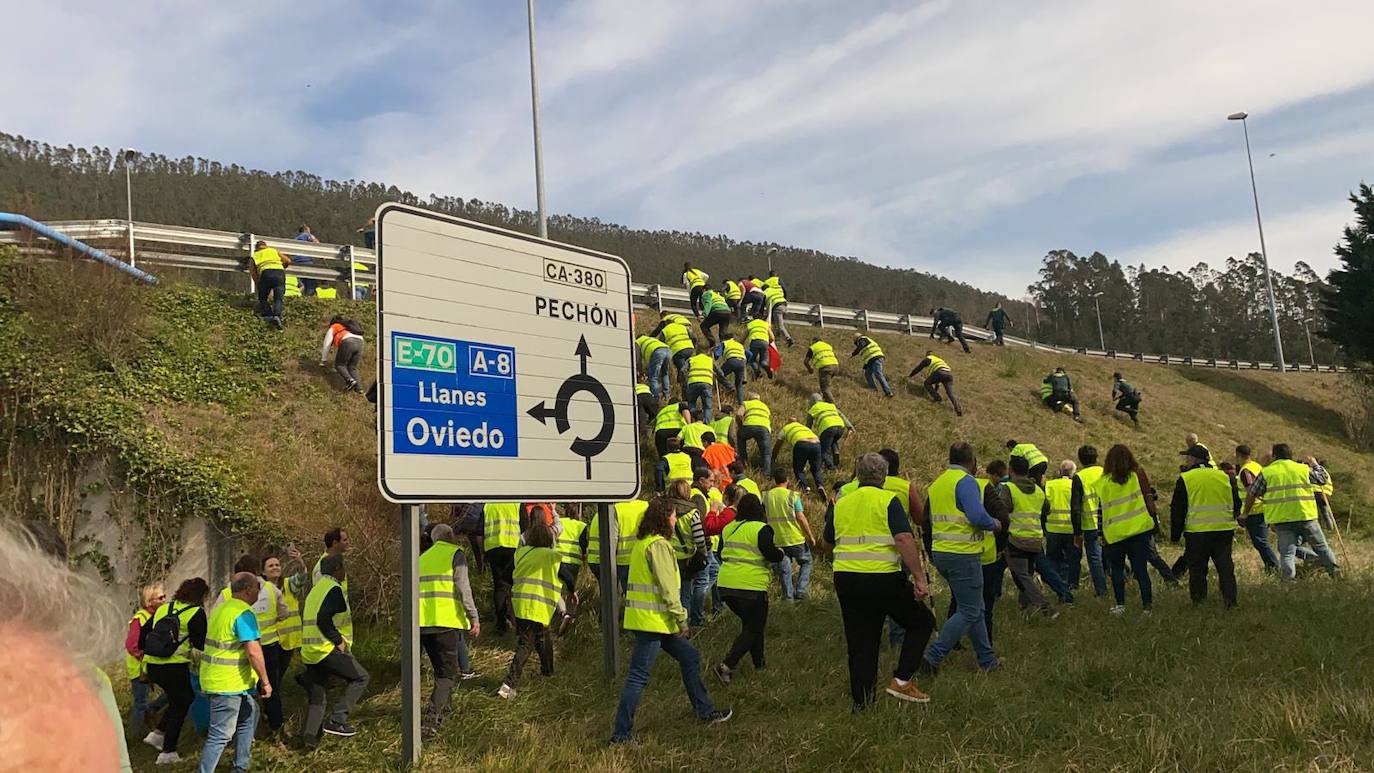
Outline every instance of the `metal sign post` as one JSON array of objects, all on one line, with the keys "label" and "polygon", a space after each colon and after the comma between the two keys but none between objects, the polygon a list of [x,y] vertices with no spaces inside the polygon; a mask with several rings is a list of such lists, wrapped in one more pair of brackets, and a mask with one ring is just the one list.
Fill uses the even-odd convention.
[{"label": "metal sign post", "polygon": [[[640,487],[638,413],[634,394],[636,349],[633,341],[630,273],[625,263],[617,257],[398,204],[383,204],[376,213],[378,326],[378,481],[381,494],[402,506],[403,765],[419,760],[418,528],[420,503],[563,501],[611,503],[636,498]],[[615,587],[615,535],[611,507],[601,504],[603,639],[608,674],[615,674],[618,591]]]},{"label": "metal sign post", "polygon": [[619,652],[618,642],[620,590],[618,586],[617,568],[618,542],[618,522],[610,505],[601,502],[598,507],[598,537],[601,550],[599,569],[600,611],[603,642],[603,669],[607,682],[614,682],[617,676]]}]

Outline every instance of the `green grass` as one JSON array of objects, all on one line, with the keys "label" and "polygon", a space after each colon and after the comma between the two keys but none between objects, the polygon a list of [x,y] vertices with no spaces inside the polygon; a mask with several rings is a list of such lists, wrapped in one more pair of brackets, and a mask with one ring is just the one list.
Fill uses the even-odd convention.
[{"label": "green grass", "polygon": [[[1224,614],[1213,584],[1210,601],[1193,608],[1185,590],[1157,587],[1154,615],[1142,617],[1133,585],[1127,590],[1131,612],[1118,619],[1089,594],[1054,622],[1018,613],[1012,584],[996,609],[996,647],[1005,667],[994,675],[975,674],[971,652],[955,652],[936,681],[924,684],[934,699],[925,707],[884,699],[861,716],[850,713],[842,629],[827,567],[818,571],[810,600],[797,606],[774,602],[768,629],[768,668],[760,673],[743,664],[728,689],[706,676],[715,703],[735,709],[735,720],[709,729],[693,718],[671,659],[661,657],[638,714],[637,743],[621,749],[606,746],[620,685],[601,679],[598,621],[587,616],[557,648],[555,676],[543,680],[531,663],[522,692],[509,703],[493,696],[509,663],[511,642],[484,633],[473,652],[480,679],[461,684],[442,734],[427,748],[421,770],[825,770],[1125,770],[1367,770],[1374,759],[1374,656],[1368,635],[1371,592],[1367,545],[1361,543],[1344,580],[1315,575],[1286,588],[1258,575],[1258,560],[1248,545],[1235,547],[1241,575],[1240,608]],[[393,769],[399,754],[397,639],[390,628],[363,631],[360,650],[374,682],[355,717],[363,733],[352,739],[325,738],[319,750],[308,754],[265,742],[255,748],[254,769],[270,771],[352,771]],[[707,664],[719,661],[738,627],[729,612],[706,626],[696,641]],[[294,727],[301,711],[301,691],[288,680],[287,693]],[[136,743],[136,768],[149,770],[153,750]],[[941,586],[934,601],[940,620],[949,598]],[[895,652],[883,651],[880,674],[893,666]],[[183,743],[183,755],[198,753],[190,736]]]}]

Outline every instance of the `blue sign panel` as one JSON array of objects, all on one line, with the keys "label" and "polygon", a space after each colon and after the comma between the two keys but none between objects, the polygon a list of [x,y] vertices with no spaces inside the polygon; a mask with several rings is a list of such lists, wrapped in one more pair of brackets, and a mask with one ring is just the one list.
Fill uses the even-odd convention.
[{"label": "blue sign panel", "polygon": [[392,332],[391,397],[393,453],[401,454],[426,454],[450,456],[518,457],[515,348],[407,333]]}]

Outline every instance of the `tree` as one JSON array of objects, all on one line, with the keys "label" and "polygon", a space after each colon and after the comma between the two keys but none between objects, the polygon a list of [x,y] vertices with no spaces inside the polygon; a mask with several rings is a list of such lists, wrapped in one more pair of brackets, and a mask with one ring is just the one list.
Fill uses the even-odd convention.
[{"label": "tree", "polygon": [[1326,329],[1319,335],[1336,343],[1351,361],[1367,364],[1374,360],[1374,315],[1369,312],[1374,306],[1374,192],[1368,184],[1361,183],[1358,192],[1350,196],[1356,215],[1354,223],[1344,228],[1344,241],[1335,248],[1342,265],[1328,275],[1328,287],[1322,291],[1322,310],[1327,322]]}]

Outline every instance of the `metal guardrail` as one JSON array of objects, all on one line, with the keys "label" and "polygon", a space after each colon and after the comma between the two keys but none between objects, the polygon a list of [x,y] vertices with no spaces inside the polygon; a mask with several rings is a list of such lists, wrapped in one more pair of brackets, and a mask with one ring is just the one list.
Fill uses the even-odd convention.
[{"label": "metal guardrail", "polygon": [[[351,297],[355,288],[376,286],[376,250],[348,245],[305,242],[296,239],[134,221],[132,228],[137,260],[148,264],[192,270],[245,273],[253,244],[259,239],[289,255],[310,257],[312,264],[291,266],[290,273],[301,277],[348,284]],[[930,334],[934,321],[932,317],[807,303],[790,300],[785,314],[786,322],[822,328],[838,328],[907,334]],[[1130,352],[1059,346],[1013,336],[1004,336],[1005,343],[1047,352],[1158,364],[1237,370],[1280,370],[1273,362]],[[130,225],[127,220],[48,221],[45,225],[81,241],[128,240]],[[634,303],[658,310],[690,311],[689,292],[684,288],[632,283],[631,292]],[[48,249],[31,247],[32,238],[21,232],[0,230],[0,244],[17,244],[22,249]],[[1337,365],[1313,366],[1293,363],[1286,369],[1290,372],[1344,372],[1349,369]],[[965,324],[965,337],[986,342],[995,338],[991,330]],[[354,268],[359,263],[367,266],[366,270]]]}]

